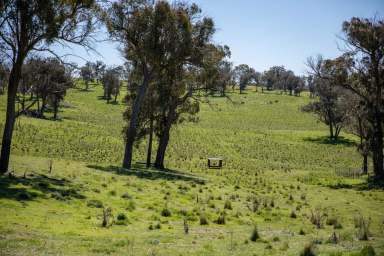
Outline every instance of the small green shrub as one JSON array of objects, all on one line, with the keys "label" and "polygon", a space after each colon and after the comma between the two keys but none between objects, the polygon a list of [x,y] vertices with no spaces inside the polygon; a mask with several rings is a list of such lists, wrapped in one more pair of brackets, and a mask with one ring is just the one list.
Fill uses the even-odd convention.
[{"label": "small green shrub", "polygon": [[226,200],[224,205],[224,209],[226,209],[231,210],[232,208],[231,201],[230,200]]},{"label": "small green shrub", "polygon": [[371,245],[367,245],[369,246],[365,246],[360,252],[359,256],[376,256],[376,253],[374,249]]},{"label": "small green shrub", "polygon": [[218,217],[216,221],[216,223],[220,225],[224,225],[226,224],[225,213],[226,212],[221,212]]},{"label": "small green shrub", "polygon": [[100,200],[92,199],[93,200],[89,200],[87,203],[88,208],[89,207],[98,208],[103,208],[103,204]]},{"label": "small green shrub", "polygon": [[251,241],[256,242],[259,238],[260,240],[260,236],[256,225],[255,224],[252,230],[252,232],[250,238]]},{"label": "small green shrub", "polygon": [[208,220],[205,214],[206,213],[201,212],[199,217],[200,225],[208,225]]},{"label": "small green shrub", "polygon": [[166,207],[164,208],[163,208],[161,212],[161,216],[166,217],[170,217],[172,215],[170,210]]},{"label": "small green shrub", "polygon": [[300,254],[300,256],[316,256],[315,247],[314,243],[312,242],[309,243],[305,245],[303,250]]}]

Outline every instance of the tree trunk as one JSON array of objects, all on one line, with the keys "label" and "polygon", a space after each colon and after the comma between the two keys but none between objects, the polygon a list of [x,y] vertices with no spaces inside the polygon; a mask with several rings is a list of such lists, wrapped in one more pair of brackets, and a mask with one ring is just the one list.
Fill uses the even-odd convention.
[{"label": "tree trunk", "polygon": [[363,174],[368,174],[368,156],[369,155],[365,154],[363,156],[363,164],[362,168]]},{"label": "tree trunk", "polygon": [[153,133],[153,119],[151,119],[150,124],[150,128],[149,139],[148,143],[147,154],[146,166],[148,169],[151,165],[151,161],[152,149]]},{"label": "tree trunk", "polygon": [[383,162],[383,135],[382,122],[381,118],[380,113],[377,113],[375,117],[374,132],[372,150],[373,148],[373,170],[377,179],[383,179],[384,177]]},{"label": "tree trunk", "polygon": [[133,146],[137,132],[138,118],[140,111],[141,105],[148,87],[150,79],[150,74],[145,66],[143,69],[144,76],[143,81],[141,85],[137,90],[137,95],[133,103],[131,116],[129,125],[126,136],[126,141],[124,157],[123,164],[123,168],[127,169],[131,168]]},{"label": "tree trunk", "polygon": [[21,75],[21,69],[23,61],[19,58],[11,72],[9,78],[7,99],[7,103],[6,118],[3,132],[1,152],[0,161],[0,173],[4,173],[8,171],[10,154],[11,149],[12,137],[16,115],[15,110],[15,102],[17,91],[18,86]]},{"label": "tree trunk", "polygon": [[155,164],[155,167],[159,169],[164,169],[164,162],[166,149],[168,145],[170,135],[170,131],[174,117],[176,109],[175,107],[171,106],[170,107],[170,108],[166,124],[160,138],[157,152]]},{"label": "tree trunk", "polygon": [[333,124],[331,121],[329,124],[330,138],[332,141],[334,139]]}]

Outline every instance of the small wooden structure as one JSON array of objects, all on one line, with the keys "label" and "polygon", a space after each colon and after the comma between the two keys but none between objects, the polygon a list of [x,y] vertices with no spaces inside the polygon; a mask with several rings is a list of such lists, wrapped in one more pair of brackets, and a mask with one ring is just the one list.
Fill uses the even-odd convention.
[{"label": "small wooden structure", "polygon": [[223,158],[219,157],[208,157],[208,168],[218,168],[218,169],[222,168],[223,164]]}]

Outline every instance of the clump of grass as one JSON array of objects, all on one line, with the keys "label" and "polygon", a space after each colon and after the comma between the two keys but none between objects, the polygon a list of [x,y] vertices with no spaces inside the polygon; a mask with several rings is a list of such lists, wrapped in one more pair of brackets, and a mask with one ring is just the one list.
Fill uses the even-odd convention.
[{"label": "clump of grass", "polygon": [[226,200],[224,205],[224,209],[226,209],[231,210],[232,208],[231,201],[230,200]]},{"label": "clump of grass", "polygon": [[111,207],[107,207],[103,209],[103,216],[102,227],[107,227],[112,224],[110,221],[111,218],[113,218],[112,212],[112,208]]},{"label": "clump of grass", "polygon": [[331,218],[327,218],[326,224],[329,225],[333,226],[335,230],[336,229],[341,229],[342,227],[341,223],[339,222],[338,218],[334,217],[329,217]]},{"label": "clump of grass", "polygon": [[199,219],[200,225],[208,225],[208,220],[205,213],[204,212],[200,212]]},{"label": "clump of grass", "polygon": [[290,216],[292,218],[297,218],[297,216],[295,212],[295,211],[292,210]]},{"label": "clump of grass", "polygon": [[126,205],[126,210],[131,211],[135,210],[136,209],[136,205],[134,201],[131,199],[128,201],[127,207]]},{"label": "clump of grass", "polygon": [[184,218],[183,225],[184,229],[184,233],[187,234],[189,233],[189,227],[188,222],[186,218]]},{"label": "clump of grass", "polygon": [[225,225],[226,223],[225,212],[221,212],[218,217],[216,221],[217,224],[221,225]]},{"label": "clump of grass", "polygon": [[103,204],[100,200],[92,199],[93,200],[89,200],[87,203],[88,208],[89,207],[98,208],[103,208]]},{"label": "clump of grass", "polygon": [[328,241],[329,243],[336,244],[339,242],[339,238],[337,234],[335,233],[337,232],[333,232],[329,238]]},{"label": "clump of grass", "polygon": [[302,227],[299,232],[299,235],[305,235],[306,234],[304,230],[303,229]]},{"label": "clump of grass", "polygon": [[369,246],[366,246],[361,250],[359,255],[362,256],[376,256],[376,253],[374,249],[371,245],[367,245]]},{"label": "clump of grass", "polygon": [[170,217],[172,214],[170,210],[169,211],[168,207],[164,207],[161,212],[161,216],[166,217]]},{"label": "clump of grass", "polygon": [[255,242],[260,239],[260,236],[256,225],[254,225],[251,233],[250,240],[254,242]]},{"label": "clump of grass", "polygon": [[110,191],[109,190],[109,195],[114,196],[116,196],[116,191],[114,190]]},{"label": "clump of grass", "polygon": [[126,199],[132,199],[132,197],[129,193],[125,192],[126,193],[122,194],[121,198]]},{"label": "clump of grass", "polygon": [[364,217],[365,216],[360,215],[356,217],[355,218],[355,226],[358,230],[357,231],[357,237],[359,240],[366,241],[369,239],[370,233],[369,229],[371,220]]},{"label": "clump of grass", "polygon": [[306,244],[303,249],[301,253],[300,252],[300,256],[316,256],[315,245],[313,242],[309,242],[311,243]]},{"label": "clump of grass", "polygon": [[156,224],[151,223],[149,227],[147,228],[150,230],[161,229],[161,225],[158,221]]},{"label": "clump of grass", "polygon": [[127,223],[128,218],[127,217],[125,213],[120,213],[117,215],[117,219],[116,224],[119,225],[126,225]]},{"label": "clump of grass", "polygon": [[314,210],[315,211],[311,210],[311,215],[310,220],[312,224],[316,226],[318,229],[322,228],[323,224],[323,222],[326,216],[319,207]]}]

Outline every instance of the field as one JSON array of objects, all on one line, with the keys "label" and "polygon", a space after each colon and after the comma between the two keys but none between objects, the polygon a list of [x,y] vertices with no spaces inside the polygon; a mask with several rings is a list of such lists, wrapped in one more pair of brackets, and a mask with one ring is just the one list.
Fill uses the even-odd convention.
[{"label": "field", "polygon": [[[378,255],[384,255],[384,191],[370,187],[366,176],[353,177],[354,171],[360,167],[361,159],[355,148],[356,138],[343,132],[339,144],[327,140],[327,127],[316,120],[314,116],[300,111],[300,107],[310,101],[306,95],[298,97],[248,90],[245,94],[229,93],[230,99],[218,97],[203,98],[198,123],[183,123],[173,129],[166,161],[167,171],[145,169],[142,163],[145,159],[146,142],[142,142],[135,151],[135,168],[129,172],[120,168],[123,152],[122,130],[124,123],[122,119],[124,103],[108,104],[100,98],[102,90],[99,86],[88,92],[72,89],[67,96],[58,121],[22,117],[17,120],[12,150],[11,167],[14,176],[0,177],[0,255],[299,255],[307,244],[312,243],[317,255],[371,255],[362,253],[371,245]],[[207,156],[224,156],[224,168],[216,170],[206,168]],[[1,131],[5,114],[5,95],[0,97],[0,125]],[[108,227],[102,227],[104,208],[112,209]],[[317,219],[320,229],[313,224]],[[365,233],[369,239],[360,239]]]}]

